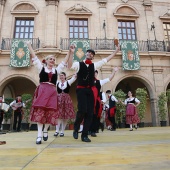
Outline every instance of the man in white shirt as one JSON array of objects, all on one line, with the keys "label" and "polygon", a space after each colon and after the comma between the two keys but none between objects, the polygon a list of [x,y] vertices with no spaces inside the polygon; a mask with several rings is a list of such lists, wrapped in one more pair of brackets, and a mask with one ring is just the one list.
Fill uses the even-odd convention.
[{"label": "man in white shirt", "polygon": [[[88,133],[91,123],[94,111],[94,99],[95,99],[94,95],[97,95],[97,93],[94,89],[94,71],[99,68],[101,67],[113,58],[119,50],[119,47],[116,47],[116,50],[110,55],[106,58],[94,63],[92,63],[92,61],[95,55],[95,51],[91,49],[87,50],[86,55],[86,60],[82,62],[74,62],[72,65],[71,69],[76,71],[77,73],[77,89],[76,89],[78,105],[78,111],[76,117],[75,123],[74,124],[74,128],[73,137],[78,140],[78,131],[80,127],[80,125],[84,118],[84,124],[81,139],[84,142],[91,142],[91,141],[88,137]],[[71,66],[71,62],[74,60],[70,56],[68,66]]]}]

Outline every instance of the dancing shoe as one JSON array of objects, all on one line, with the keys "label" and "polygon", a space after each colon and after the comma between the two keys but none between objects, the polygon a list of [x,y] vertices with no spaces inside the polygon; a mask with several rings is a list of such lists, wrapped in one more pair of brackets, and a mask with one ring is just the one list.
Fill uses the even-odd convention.
[{"label": "dancing shoe", "polygon": [[47,136],[46,137],[43,135],[43,140],[46,141],[48,140],[48,132],[44,132],[42,133],[44,134],[47,133]]},{"label": "dancing shoe", "polygon": [[135,127],[136,131],[138,128],[136,125]]},{"label": "dancing shoe", "polygon": [[[36,140],[36,144],[41,144],[41,140]],[[37,139],[41,138],[43,137],[37,137]]]},{"label": "dancing shoe", "polygon": [[96,133],[92,132],[91,135],[93,137],[97,137]]},{"label": "dancing shoe", "polygon": [[60,133],[60,137],[64,137],[64,133]]},{"label": "dancing shoe", "polygon": [[73,131],[73,135],[74,139],[78,139],[78,132],[77,131]]},{"label": "dancing shoe", "polygon": [[133,131],[133,129],[128,130],[131,131]]},{"label": "dancing shoe", "polygon": [[81,140],[84,142],[91,142],[91,140],[87,137],[83,136],[85,137],[81,136]]},{"label": "dancing shoe", "polygon": [[55,132],[54,135],[55,136],[57,137],[59,134],[58,132]]}]

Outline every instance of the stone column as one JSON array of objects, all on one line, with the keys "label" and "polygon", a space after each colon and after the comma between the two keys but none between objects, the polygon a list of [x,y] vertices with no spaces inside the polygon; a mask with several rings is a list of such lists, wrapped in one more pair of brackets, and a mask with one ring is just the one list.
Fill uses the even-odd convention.
[{"label": "stone column", "polygon": [[58,8],[59,0],[45,0],[46,2],[46,7],[47,5],[46,9],[45,30],[45,40],[44,47],[49,48],[56,48],[57,46],[57,26],[58,12]]},{"label": "stone column", "polygon": [[107,36],[107,25],[108,27],[107,20],[107,12],[106,8],[107,0],[98,0],[99,6],[99,18],[100,16],[99,20],[100,24],[99,22],[100,28],[100,37],[98,37],[104,39],[105,37],[105,33],[103,27],[104,20],[105,20],[106,28],[105,26],[106,32],[106,38]]},{"label": "stone column", "polygon": [[2,38],[1,35],[1,33],[2,21],[4,8],[6,1],[7,0],[0,0],[0,43]]}]

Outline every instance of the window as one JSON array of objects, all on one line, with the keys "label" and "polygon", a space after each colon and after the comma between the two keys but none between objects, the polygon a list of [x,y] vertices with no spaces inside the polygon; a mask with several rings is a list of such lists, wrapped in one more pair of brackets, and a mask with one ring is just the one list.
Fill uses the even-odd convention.
[{"label": "window", "polygon": [[166,41],[170,41],[170,23],[163,23],[164,32],[165,40]]},{"label": "window", "polygon": [[134,21],[118,21],[118,31],[119,39],[122,40],[136,40],[136,36],[135,23]]},{"label": "window", "polygon": [[88,20],[84,19],[78,20],[80,19],[70,19],[69,22],[69,36],[70,38],[74,38],[87,39],[88,37]]},{"label": "window", "polygon": [[34,20],[32,19],[16,19],[15,25],[15,29],[14,38],[22,38],[20,39],[25,38],[33,38],[34,22]]}]

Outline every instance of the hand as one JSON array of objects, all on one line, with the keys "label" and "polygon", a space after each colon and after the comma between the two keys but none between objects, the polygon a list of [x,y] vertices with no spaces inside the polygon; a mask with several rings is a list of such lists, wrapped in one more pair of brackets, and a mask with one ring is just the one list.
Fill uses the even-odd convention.
[{"label": "hand", "polygon": [[71,46],[70,44],[69,51],[72,53],[74,53],[75,49],[76,48],[74,44],[72,44]]}]

